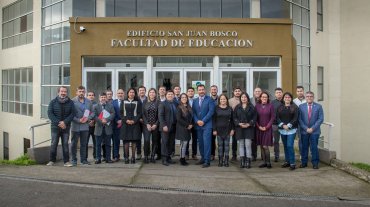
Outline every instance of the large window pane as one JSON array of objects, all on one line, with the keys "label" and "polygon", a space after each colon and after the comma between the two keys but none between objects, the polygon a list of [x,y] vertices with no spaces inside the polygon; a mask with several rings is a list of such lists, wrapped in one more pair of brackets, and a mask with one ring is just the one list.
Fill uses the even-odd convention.
[{"label": "large window pane", "polygon": [[135,17],[136,15],[136,1],[134,0],[122,0],[118,1],[116,0],[114,6],[115,4],[114,15],[114,16],[123,17]]},{"label": "large window pane", "polygon": [[66,42],[62,44],[63,61],[63,63],[70,63],[70,43],[68,42]]},{"label": "large window pane", "polygon": [[181,17],[200,17],[200,0],[179,0],[179,10],[180,8],[179,15]]},{"label": "large window pane", "polygon": [[3,84],[7,84],[8,82],[8,71],[7,70],[3,70],[2,73],[2,82]]},{"label": "large window pane", "polygon": [[296,39],[296,43],[299,45],[301,45],[301,40],[302,42],[301,37],[301,27],[296,25],[293,25],[293,37]]},{"label": "large window pane", "polygon": [[293,12],[292,10],[293,16],[293,22],[297,24],[301,24],[302,20],[301,9],[299,6],[293,5],[292,8]]},{"label": "large window pane", "polygon": [[26,30],[28,31],[33,29],[33,14],[29,14],[28,16],[27,14],[27,29]]},{"label": "large window pane", "polygon": [[159,88],[159,86],[163,86],[166,87],[166,90],[170,90],[171,89],[175,86],[179,86],[180,84],[180,72],[171,72],[157,71],[155,77],[156,75],[156,87],[154,88]]},{"label": "large window pane", "polygon": [[133,88],[137,88],[145,83],[143,82],[144,78],[144,73],[142,72],[119,72],[119,78],[118,87],[121,89],[126,89],[133,87]]},{"label": "large window pane", "polygon": [[261,18],[290,18],[290,7],[288,2],[284,0],[260,0],[261,8]]},{"label": "large window pane", "polygon": [[250,0],[242,0],[243,4],[243,18],[249,18],[250,16]]},{"label": "large window pane", "polygon": [[73,16],[88,17],[95,17],[95,0],[77,0],[79,1],[74,0],[73,3]]},{"label": "large window pane", "polygon": [[61,62],[62,56],[61,58],[62,54],[61,49],[61,44],[56,44],[51,46],[51,58],[52,56],[51,61],[52,59],[51,64],[60,64]]},{"label": "large window pane", "polygon": [[51,85],[60,85],[62,84],[61,80],[62,74],[61,66],[52,66],[51,69]]},{"label": "large window pane", "polygon": [[263,90],[267,91],[270,95],[271,98],[274,93],[274,90],[277,86],[277,72],[264,72],[256,71],[254,72],[253,73],[253,88],[259,87]]},{"label": "large window pane", "polygon": [[[111,17],[115,16],[115,0],[105,0],[105,16],[107,17]],[[136,12],[136,9],[135,10]]]},{"label": "large window pane", "polygon": [[197,91],[197,87],[196,87],[198,82],[204,81],[204,83],[206,91],[209,91],[210,87],[210,72],[187,72],[186,77],[187,75],[186,82],[186,88],[192,87],[196,89],[194,90]]},{"label": "large window pane", "polygon": [[49,66],[44,66],[42,70],[42,83],[43,85],[47,85],[51,84],[51,67]]},{"label": "large window pane", "polygon": [[219,61],[220,63],[220,67],[279,67],[280,63],[280,58],[278,57],[251,57],[233,56],[229,56],[227,57],[220,57]]},{"label": "large window pane", "polygon": [[137,16],[140,17],[157,17],[157,0],[137,0]]},{"label": "large window pane", "polygon": [[69,22],[65,22],[62,24],[63,30],[63,35],[62,40],[69,40],[70,38],[70,26]]},{"label": "large window pane", "polygon": [[220,18],[221,16],[221,0],[202,0],[201,3],[201,17],[212,18],[210,17]]},{"label": "large window pane", "polygon": [[52,20],[52,7],[48,7],[44,9],[43,10],[43,26],[46,26],[51,24]]},{"label": "large window pane", "polygon": [[310,44],[309,41],[310,43],[309,39],[310,40],[309,34],[309,30],[305,28],[302,28],[302,45],[307,46],[311,45]]},{"label": "large window pane", "polygon": [[242,5],[242,1],[240,0],[222,0],[222,17],[225,18],[241,18],[242,16],[242,9],[243,9]]},{"label": "large window pane", "polygon": [[45,46],[43,47],[42,48],[42,55],[43,65],[49,65],[51,62],[51,46]]},{"label": "large window pane", "polygon": [[70,16],[71,18],[72,16],[72,0],[66,0],[62,2],[62,20],[68,20]]},{"label": "large window pane", "polygon": [[170,0],[158,0],[158,16],[161,17],[176,17],[180,16],[178,14],[178,1]]},{"label": "large window pane", "polygon": [[62,31],[61,24],[55,24],[57,25],[53,25],[51,29],[52,35],[51,33],[52,37],[52,42],[58,42],[62,40]]},{"label": "large window pane", "polygon": [[87,72],[87,87],[86,85],[87,91],[94,91],[96,95],[96,97],[102,92],[107,90],[108,89],[112,89],[112,73],[110,72]]},{"label": "large window pane", "polygon": [[84,66],[87,67],[146,67],[146,57],[124,57],[120,56],[116,57],[112,56],[101,57],[97,56],[92,56],[88,57],[84,57]]},{"label": "large window pane", "polygon": [[70,83],[70,66],[68,65],[64,65],[63,68],[63,85],[69,85]]},{"label": "large window pane", "polygon": [[153,59],[153,63],[154,67],[212,67],[213,65],[213,58],[211,57],[154,57]]}]

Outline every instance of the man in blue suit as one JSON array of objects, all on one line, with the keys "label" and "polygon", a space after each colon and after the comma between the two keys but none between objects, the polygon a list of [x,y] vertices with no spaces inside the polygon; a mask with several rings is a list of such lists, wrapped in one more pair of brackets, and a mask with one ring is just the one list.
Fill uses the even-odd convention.
[{"label": "man in blue suit", "polygon": [[199,149],[201,156],[201,160],[196,164],[202,164],[202,167],[205,168],[210,166],[211,141],[212,131],[212,117],[214,113],[215,108],[215,104],[213,100],[210,96],[205,95],[205,85],[198,85],[197,87],[199,98],[194,99],[192,107],[193,111],[193,117],[199,145]]},{"label": "man in blue suit", "polygon": [[299,124],[301,135],[302,145],[301,158],[302,162],[299,168],[303,168],[307,167],[308,157],[308,147],[310,146],[311,153],[312,159],[311,161],[314,169],[318,169],[319,158],[318,145],[318,140],[321,132],[320,127],[324,119],[324,115],[323,110],[321,105],[313,101],[314,99],[314,92],[308,91],[305,96],[306,102],[300,105],[299,108],[300,115],[299,118]]},{"label": "man in blue suit", "polygon": [[120,157],[119,151],[120,143],[120,132],[122,124],[121,116],[120,111],[120,107],[124,100],[124,90],[122,89],[118,89],[117,92],[117,99],[113,100],[113,102],[112,103],[115,111],[115,115],[114,122],[112,125],[113,129],[113,161],[115,162],[119,161]]}]

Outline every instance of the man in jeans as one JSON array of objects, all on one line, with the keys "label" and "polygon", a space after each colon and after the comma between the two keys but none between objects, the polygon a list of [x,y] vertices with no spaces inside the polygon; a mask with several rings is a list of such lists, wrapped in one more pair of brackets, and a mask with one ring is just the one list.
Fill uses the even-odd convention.
[{"label": "man in jeans", "polygon": [[56,161],[57,148],[59,141],[59,136],[62,142],[63,154],[64,166],[71,167],[72,165],[69,161],[69,148],[68,143],[70,127],[75,114],[74,105],[67,95],[68,91],[65,86],[61,86],[58,90],[58,96],[49,103],[48,110],[48,116],[51,122],[51,139],[50,156],[50,160],[47,166],[53,166]]},{"label": "man in jeans", "polygon": [[72,144],[71,148],[72,154],[72,165],[77,166],[77,148],[78,140],[80,140],[80,160],[81,164],[86,165],[91,164],[87,160],[87,142],[89,134],[89,122],[92,118],[92,104],[90,100],[85,97],[85,86],[79,86],[76,92],[76,96],[72,100],[74,104],[76,114],[75,115],[72,122],[71,132],[72,134],[72,141],[71,139]]}]

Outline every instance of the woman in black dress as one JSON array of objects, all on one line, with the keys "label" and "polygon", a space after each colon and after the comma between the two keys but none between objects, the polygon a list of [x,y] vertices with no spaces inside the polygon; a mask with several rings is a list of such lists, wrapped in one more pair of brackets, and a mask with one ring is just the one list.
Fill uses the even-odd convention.
[{"label": "woman in black dress", "polygon": [[176,127],[176,139],[180,140],[180,164],[184,166],[188,165],[185,158],[186,149],[189,141],[191,137],[191,130],[193,126],[192,120],[193,118],[193,113],[188,101],[188,96],[184,93],[183,92],[180,96],[180,100],[179,104],[177,108],[176,119],[177,120]]},{"label": "woman in black dress", "polygon": [[122,125],[120,135],[123,141],[124,145],[124,158],[125,164],[129,164],[129,146],[131,142],[132,151],[131,163],[134,164],[135,160],[136,143],[141,140],[140,119],[142,115],[142,108],[141,101],[138,101],[137,97],[137,93],[134,88],[130,88],[127,92],[127,99],[121,105],[120,110],[122,121]]},{"label": "woman in black dress", "polygon": [[157,145],[159,136],[158,126],[159,122],[158,117],[158,107],[160,102],[157,98],[157,93],[156,89],[152,88],[148,90],[148,101],[144,104],[143,109],[143,114],[142,112],[144,125],[143,131],[144,129],[144,163],[149,163],[149,159],[148,157],[150,153],[150,139],[152,136],[152,147],[150,159],[150,162],[155,163],[155,161],[154,157],[158,147]]},{"label": "woman in black dress", "polygon": [[241,103],[236,106],[234,110],[234,122],[236,130],[236,138],[239,142],[240,166],[242,168],[251,168],[252,151],[251,149],[252,139],[254,139],[254,129],[257,117],[256,111],[253,105],[250,101],[249,95],[246,93],[242,93],[241,98],[240,96]]},{"label": "woman in black dress", "polygon": [[218,99],[218,102],[213,117],[213,133],[217,138],[218,148],[219,162],[218,166],[220,167],[224,166],[229,168],[229,148],[230,138],[234,133],[233,114],[233,110],[229,105],[227,95],[221,94]]}]

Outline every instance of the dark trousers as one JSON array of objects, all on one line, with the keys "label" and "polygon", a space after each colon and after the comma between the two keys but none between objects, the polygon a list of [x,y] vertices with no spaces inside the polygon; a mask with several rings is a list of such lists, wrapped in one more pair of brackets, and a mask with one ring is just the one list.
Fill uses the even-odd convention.
[{"label": "dark trousers", "polygon": [[252,153],[252,157],[256,159],[257,159],[257,146],[256,139],[254,139],[253,138],[251,147]]},{"label": "dark trousers", "polygon": [[[194,127],[191,129],[192,149],[192,156],[193,156],[197,155],[198,145],[197,133]],[[191,144],[188,144],[186,150],[186,154],[188,157],[189,153],[189,145]]]},{"label": "dark trousers", "polygon": [[273,125],[272,128],[273,126],[273,133],[274,149],[274,154],[275,158],[279,158],[280,152],[280,144],[279,146],[280,138],[280,133],[277,125]]},{"label": "dark trousers", "polygon": [[[144,130],[144,156],[146,157],[150,156],[151,153],[151,151],[153,156],[156,153],[158,140],[159,134],[159,133],[158,129],[157,129],[153,131],[148,131],[145,127]],[[152,139],[152,149],[150,149],[150,145]]]},{"label": "dark trousers", "polygon": [[145,128],[144,124],[140,124],[141,134],[140,134],[141,136],[139,140],[137,141],[136,146],[136,151],[137,149],[136,153],[137,155],[141,155],[142,153],[142,137],[145,136],[144,133],[144,128]]},{"label": "dark trousers", "polygon": [[72,162],[77,163],[77,147],[79,139],[80,141],[80,163],[87,162],[87,157],[86,152],[88,136],[89,132],[87,131],[82,131],[76,132],[72,131],[71,134],[72,132],[71,146]]},{"label": "dark trousers", "polygon": [[50,161],[55,162],[56,162],[57,149],[59,141],[59,137],[61,139],[63,151],[63,157],[64,163],[69,162],[69,148],[68,144],[69,136],[69,129],[63,130],[59,128],[51,128],[51,140],[50,157]]},{"label": "dark trousers", "polygon": [[175,140],[175,136],[176,132],[173,130],[169,132],[161,132],[161,140],[162,138],[161,146],[161,150],[162,158],[169,158],[172,153],[172,146],[171,146],[173,141]]},{"label": "dark trousers", "polygon": [[113,148],[112,150],[113,158],[117,159],[120,158],[119,150],[120,144],[120,130],[121,128],[114,127],[113,130]]},{"label": "dark trousers", "polygon": [[[89,132],[87,140],[87,143],[89,143],[90,136],[92,137],[93,145],[93,158],[96,159],[96,139],[94,133],[95,127],[89,127]],[[88,146],[86,149],[86,156],[88,159]]]},{"label": "dark trousers", "polygon": [[101,153],[102,143],[104,143],[106,153],[104,158],[108,161],[111,160],[111,143],[112,135],[106,135],[104,127],[102,133],[100,136],[96,136],[97,146],[96,145],[97,156],[97,160],[101,160]]},{"label": "dark trousers", "polygon": [[232,156],[235,157],[237,156],[237,140],[235,136],[232,136]]},{"label": "dark trousers", "polygon": [[215,156],[216,146],[216,136],[214,135],[212,135],[211,142],[211,155],[214,156]]}]

